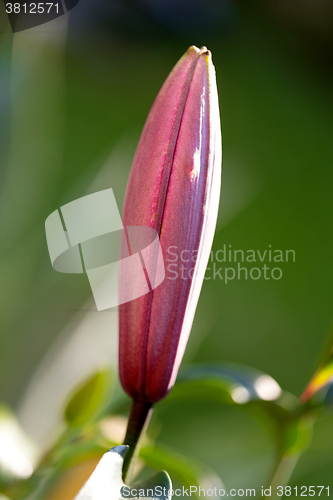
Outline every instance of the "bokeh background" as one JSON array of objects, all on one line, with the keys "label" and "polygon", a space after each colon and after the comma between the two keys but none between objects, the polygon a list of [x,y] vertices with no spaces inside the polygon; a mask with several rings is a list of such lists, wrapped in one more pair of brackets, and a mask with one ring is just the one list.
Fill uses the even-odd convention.
[{"label": "bokeh background", "polygon": [[[50,213],[69,201],[111,186],[121,209],[133,154],[150,107],[168,72],[191,44],[210,48],[217,74],[223,132],[223,188],[214,251],[229,245],[236,249],[264,251],[269,248],[295,251],[296,262],[282,263],[283,277],[279,280],[209,280],[205,281],[183,366],[194,363],[229,362],[252,366],[272,376],[283,389],[299,397],[318,365],[332,325],[333,274],[332,257],[333,119],[333,5],[331,0],[219,0],[111,0],[83,0],[67,15],[37,28],[12,35],[2,2],[0,8],[0,400],[16,412],[24,430],[40,447],[51,441],[59,426],[62,406],[73,386],[99,366],[116,365],[117,311],[97,313],[86,275],[63,275],[52,270],[45,239],[44,221]],[[158,443],[165,444],[189,459],[199,460],[215,471],[229,488],[262,486],[274,459],[273,440],[257,418],[240,407],[223,405],[217,402],[167,400],[156,407],[152,428]],[[328,409],[317,421],[311,445],[297,464],[290,485],[333,485],[333,416]]]}]

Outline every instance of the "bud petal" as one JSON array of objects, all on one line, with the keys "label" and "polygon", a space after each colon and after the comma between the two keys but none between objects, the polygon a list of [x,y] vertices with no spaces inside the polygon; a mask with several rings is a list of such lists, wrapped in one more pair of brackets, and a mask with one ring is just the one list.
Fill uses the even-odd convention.
[{"label": "bud petal", "polygon": [[[205,48],[190,47],[174,68],[162,87],[147,118],[134,159],[127,189],[123,213],[123,226],[145,226],[155,229],[158,233],[166,267],[166,277],[159,286],[140,298],[121,305],[119,309],[119,359],[120,379],[125,390],[133,399],[141,399],[153,403],[163,398],[174,384],[191,328],[213,240],[219,204],[221,169],[221,137],[219,111],[215,74],[210,52]],[[172,253],[178,256],[177,266],[171,276],[168,270]]]}]

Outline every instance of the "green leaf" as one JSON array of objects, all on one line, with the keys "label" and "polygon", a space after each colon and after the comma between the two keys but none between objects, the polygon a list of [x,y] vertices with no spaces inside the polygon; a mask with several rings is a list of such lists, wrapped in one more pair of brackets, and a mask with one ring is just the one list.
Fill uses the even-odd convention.
[{"label": "green leaf", "polygon": [[223,488],[223,483],[217,474],[207,466],[200,463],[196,460],[187,458],[171,449],[161,445],[156,445],[152,446],[142,446],[139,457],[144,460],[145,464],[149,467],[157,469],[163,468],[167,469],[172,478],[176,480],[186,488],[188,488],[192,486],[197,487],[201,486],[206,488],[219,489]]},{"label": "green leaf", "polygon": [[96,415],[100,413],[110,400],[113,383],[111,371],[107,370],[108,371],[101,371],[96,373],[87,380],[71,398],[66,407],[64,412],[67,423],[71,426],[81,426],[93,419]]},{"label": "green leaf", "polygon": [[278,401],[257,401],[253,402],[248,405],[249,410],[255,413],[259,419],[268,429],[272,433],[276,443],[279,455],[281,456],[298,454],[306,449],[311,441],[313,425],[313,416],[309,414],[304,413],[304,408],[296,397],[284,391]]},{"label": "green leaf", "polygon": [[291,394],[282,391],[280,387],[274,379],[268,375],[253,368],[235,364],[223,363],[225,364],[192,367],[182,371],[173,390],[168,397],[169,401],[173,399],[196,398],[215,401],[224,404],[231,404],[242,405],[248,410],[256,414],[262,424],[266,426],[273,436],[280,456],[299,453],[307,447],[311,439],[312,433],[312,418],[303,415],[302,407],[296,397]]},{"label": "green leaf", "polygon": [[[122,500],[125,498],[132,499],[132,489],[145,491],[148,495],[133,495],[149,499],[158,497],[162,500],[171,500],[170,492],[172,488],[171,480],[166,472],[160,472],[150,479],[130,487],[123,484],[122,475],[123,461],[128,449],[129,448],[123,445],[112,448],[109,452],[105,453],[94,471],[74,500]],[[151,495],[149,489],[154,491],[158,486],[163,494],[159,495],[155,494]]]},{"label": "green leaf", "polygon": [[260,400],[270,401],[278,399],[282,392],[280,387],[274,379],[268,375],[253,368],[234,364],[228,364],[224,364],[192,367],[181,372],[173,389],[170,394],[169,399],[185,398],[202,398],[230,404],[245,404],[251,401]]},{"label": "green leaf", "polygon": [[[152,477],[139,483],[133,485],[131,488],[139,492],[141,491],[146,492],[146,496],[142,498],[151,499],[161,498],[163,500],[170,500],[172,497],[171,493],[172,487],[171,479],[165,471],[161,471]],[[122,493],[125,497],[125,488]],[[159,491],[161,491],[161,495],[160,496]],[[130,497],[125,498],[133,498],[132,496]],[[150,496],[152,492],[153,496]],[[140,493],[140,499],[142,496]],[[134,496],[136,494],[133,492]]]}]

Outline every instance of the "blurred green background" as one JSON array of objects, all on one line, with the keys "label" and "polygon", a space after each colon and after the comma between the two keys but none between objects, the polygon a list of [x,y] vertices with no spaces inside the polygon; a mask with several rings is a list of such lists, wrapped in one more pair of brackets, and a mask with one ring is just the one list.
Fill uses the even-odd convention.
[{"label": "blurred green background", "polygon": [[[284,271],[281,280],[207,280],[204,284],[183,367],[198,362],[228,361],[252,366],[271,375],[283,389],[299,397],[317,366],[332,323],[332,285],[333,91],[333,10],[331,0],[252,1],[122,0],[108,2],[83,0],[69,14],[44,26],[12,35],[3,5],[0,5],[0,284],[0,399],[17,411],[22,425],[37,441],[42,439],[34,425],[52,399],[53,391],[66,398],[72,385],[98,365],[102,347],[116,343],[116,312],[96,313],[86,275],[63,275],[52,270],[45,239],[44,220],[61,205],[92,192],[112,187],[118,204],[121,208],[133,154],[149,109],[167,74],[189,45],[206,45],[212,52],[217,74],[223,134],[223,185],[214,251],[229,245],[236,249],[264,251],[269,248],[295,251],[296,261],[278,265]],[[211,466],[229,488],[262,485],[273,461],[273,441],[258,419],[239,407],[228,407],[215,402],[167,400],[157,407],[152,425],[159,429],[157,441]],[[313,442],[297,465],[290,485],[333,485],[333,416],[328,410],[316,423]],[[96,350],[87,361],[80,348],[84,333],[74,342],[72,336],[88,318],[86,350]],[[110,340],[103,344],[96,333],[97,315],[103,316],[103,329],[109,329]],[[52,437],[53,421],[44,433]],[[110,364],[116,358],[114,346]],[[103,365],[109,356],[104,352]]]}]

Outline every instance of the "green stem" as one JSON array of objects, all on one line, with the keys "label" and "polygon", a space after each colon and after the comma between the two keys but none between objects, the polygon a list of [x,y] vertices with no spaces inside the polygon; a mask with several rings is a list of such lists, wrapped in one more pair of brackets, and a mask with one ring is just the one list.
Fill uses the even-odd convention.
[{"label": "green stem", "polygon": [[133,400],[126,433],[124,444],[130,446],[124,460],[123,471],[123,479],[125,484],[127,484],[131,481],[135,464],[138,456],[142,438],[143,437],[149,422],[153,409],[152,403],[140,400]]},{"label": "green stem", "polygon": [[267,488],[271,488],[271,499],[278,498],[277,494],[277,486],[282,486],[283,487],[287,485],[300,457],[300,454],[291,454],[287,455],[279,456],[275,464],[272,475]]}]

